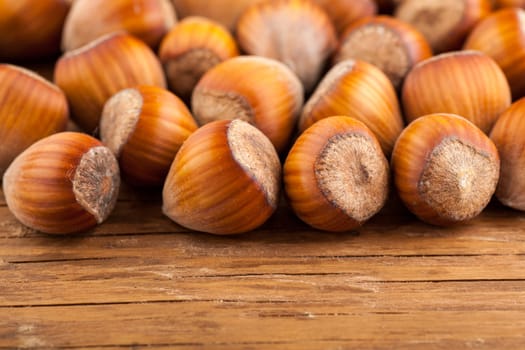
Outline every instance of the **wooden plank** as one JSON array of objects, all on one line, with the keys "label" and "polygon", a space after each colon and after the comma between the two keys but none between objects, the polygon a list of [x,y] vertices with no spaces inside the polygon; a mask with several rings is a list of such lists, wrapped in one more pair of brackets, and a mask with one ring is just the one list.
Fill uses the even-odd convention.
[{"label": "wooden plank", "polygon": [[456,349],[471,347],[484,348],[525,345],[525,319],[522,311],[456,311],[376,312],[355,313],[346,305],[335,302],[321,305],[305,304],[283,304],[277,305],[218,302],[183,302],[179,303],[164,303],[57,307],[15,308],[3,313],[0,319],[0,347],[9,348],[38,346],[55,348],[67,346],[124,346],[156,344],[191,345],[205,347],[209,344],[254,346],[258,344],[266,344],[269,348],[274,344],[288,345],[292,348],[302,348],[302,345],[317,342],[322,348],[345,345],[360,348],[388,348],[395,344],[398,349],[404,344],[415,345],[427,348],[447,347]]},{"label": "wooden plank", "polygon": [[[473,282],[508,281],[514,290],[513,299],[501,298],[516,308],[518,302],[525,302],[517,285],[525,288],[525,256],[501,256],[482,256],[410,257],[326,258],[287,258],[215,257],[182,258],[154,257],[100,259],[96,260],[21,264],[4,263],[0,268],[1,279],[0,284],[0,306],[140,302],[154,300],[175,300],[214,299],[287,302],[299,300],[344,300],[353,292],[385,292],[389,287],[383,287],[384,282],[441,282],[452,281]],[[460,296],[458,301],[469,303]],[[431,288],[430,284],[419,284]]]},{"label": "wooden plank", "polygon": [[[449,228],[439,228],[422,223],[409,214],[397,197],[393,196],[382,211],[369,222],[353,233],[369,233],[382,234],[394,232],[417,237],[433,236],[453,236],[466,233],[480,233],[483,239],[503,241],[525,236],[525,213],[518,212],[504,207],[493,202],[483,214],[466,225]],[[162,214],[160,193],[146,190],[140,191],[126,187],[114,211],[107,222],[88,233],[92,235],[122,235],[146,233],[187,232],[189,231],[174,223]],[[283,199],[277,212],[259,231],[279,231],[294,232],[298,231],[318,233],[324,236],[330,236],[330,234],[314,230],[296,218]],[[42,235],[24,227],[15,219],[6,206],[0,205],[0,238],[21,237],[30,238]],[[0,201],[4,197],[0,192]]]},{"label": "wooden plank", "polygon": [[[415,223],[392,230],[383,230],[379,224],[371,224],[364,227],[356,234],[339,234],[323,233],[311,230],[295,230],[283,228],[264,228],[249,234],[232,237],[219,237],[196,233],[169,233],[177,232],[177,228],[166,219],[165,224],[153,219],[137,219],[138,215],[130,215],[129,223],[107,224],[115,230],[121,225],[137,225],[136,231],[143,232],[158,225],[171,225],[174,229],[164,234],[100,235],[96,233],[61,237],[56,237],[39,234],[31,238],[0,238],[0,259],[7,261],[31,261],[100,258],[147,256],[166,256],[181,257],[188,256],[259,257],[366,256],[447,255],[508,255],[525,253],[525,228],[520,225],[509,228],[513,220],[502,221],[484,225],[478,224],[446,230],[442,230],[419,223]],[[148,213],[144,208],[141,213]]]}]

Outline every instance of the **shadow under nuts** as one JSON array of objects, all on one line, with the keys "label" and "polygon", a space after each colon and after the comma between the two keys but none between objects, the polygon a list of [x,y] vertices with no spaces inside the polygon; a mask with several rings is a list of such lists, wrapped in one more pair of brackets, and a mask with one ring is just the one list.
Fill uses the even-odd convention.
[{"label": "shadow under nuts", "polygon": [[498,182],[500,167],[500,160],[494,143],[476,126],[460,116],[449,114],[431,114],[420,118],[411,123],[398,138],[393,152],[391,163],[396,187],[401,198],[410,211],[423,221],[436,225],[444,226],[462,223],[479,215],[492,198]]},{"label": "shadow under nuts", "polygon": [[120,184],[119,170],[117,161],[109,149],[103,146],[101,142],[90,136],[81,133],[63,132],[45,138],[34,144],[17,157],[5,173],[3,179],[3,188],[8,207],[17,219],[26,226],[39,231],[52,234],[64,234],[87,230],[105,221],[112,211],[116,203]]},{"label": "shadow under nuts", "polygon": [[348,231],[358,227],[378,212],[384,205],[388,197],[389,185],[389,164],[375,136],[364,124],[350,117],[340,116],[322,119],[311,126],[298,138],[285,161],[283,174],[286,194],[292,209],[306,223],[318,229],[330,231]]},{"label": "shadow under nuts", "polygon": [[179,224],[190,229],[216,234],[234,234],[248,232],[262,225],[278,207],[281,178],[281,165],[277,154],[273,146],[266,136],[256,128],[241,120],[223,120],[210,123],[200,128],[187,139],[177,154],[169,172],[163,191],[163,213]]}]

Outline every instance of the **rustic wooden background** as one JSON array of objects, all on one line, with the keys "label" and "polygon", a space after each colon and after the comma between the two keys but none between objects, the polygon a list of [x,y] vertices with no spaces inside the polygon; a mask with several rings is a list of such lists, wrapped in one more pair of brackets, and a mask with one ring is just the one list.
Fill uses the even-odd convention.
[{"label": "rustic wooden background", "polygon": [[334,234],[315,231],[298,221],[284,203],[266,225],[254,233],[232,237],[218,237],[188,231],[169,221],[160,211],[160,194],[133,191],[124,187],[114,213],[106,223],[91,232],[67,237],[56,237],[39,234],[21,226],[9,212],[0,192],[0,348],[87,348],[118,349],[124,347],[155,349],[171,348],[242,349],[260,348],[337,349],[354,347],[361,349],[496,349],[524,349],[525,343],[525,215],[493,203],[481,217],[464,226],[451,229],[440,229],[419,223],[394,198],[379,215],[357,232]]},{"label": "rustic wooden background", "polygon": [[[379,215],[358,231],[342,234],[324,233],[311,229],[296,219],[284,202],[267,224],[256,232],[236,237],[218,237],[189,231],[173,223],[161,214],[161,198],[157,191],[137,191],[124,186],[116,210],[107,222],[91,232],[67,237],[54,237],[34,232],[20,225],[10,213],[0,189],[0,349],[31,348],[76,349],[191,349],[247,349],[258,348],[281,349],[525,349],[525,215],[493,203],[483,215],[465,226],[443,230],[420,223],[406,211],[395,197]],[[30,67],[51,78],[53,65],[43,64]]]}]

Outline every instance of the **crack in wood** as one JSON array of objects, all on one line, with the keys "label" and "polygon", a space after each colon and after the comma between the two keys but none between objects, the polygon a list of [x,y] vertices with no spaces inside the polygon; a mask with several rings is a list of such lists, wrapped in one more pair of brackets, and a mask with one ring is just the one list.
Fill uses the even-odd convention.
[{"label": "crack in wood", "polygon": [[[307,255],[289,255],[288,258],[307,259],[331,260],[362,259],[395,258],[406,259],[444,258],[454,258],[491,257],[521,257],[525,256],[525,253],[505,254],[488,253],[486,254],[466,254],[416,254],[412,255],[404,254],[385,254],[355,255],[335,255],[331,256]],[[7,261],[0,259],[0,266],[3,264],[28,265],[35,264],[48,264],[70,262],[101,261],[108,260],[118,260],[123,258],[117,257],[111,257],[97,257],[75,258],[52,259],[12,260]],[[217,277],[234,277],[238,275],[217,275]],[[194,276],[199,278],[199,275]]]}]

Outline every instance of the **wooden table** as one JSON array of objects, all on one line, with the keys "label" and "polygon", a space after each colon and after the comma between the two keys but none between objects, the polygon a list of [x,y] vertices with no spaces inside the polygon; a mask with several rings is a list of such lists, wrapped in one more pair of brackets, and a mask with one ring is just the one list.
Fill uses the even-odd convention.
[{"label": "wooden table", "polygon": [[[483,215],[467,225],[451,229],[440,229],[417,222],[394,197],[379,215],[358,231],[344,234],[323,233],[309,228],[295,217],[284,203],[265,226],[253,233],[232,237],[220,237],[190,232],[162,216],[160,193],[138,192],[124,186],[116,210],[105,224],[88,233],[66,237],[55,237],[36,233],[20,225],[10,213],[0,189],[0,349],[28,348],[91,349],[192,349],[291,349],[525,349],[525,215],[493,203]],[[52,78],[52,63],[29,66],[48,78]]]},{"label": "wooden table", "polygon": [[53,237],[34,232],[20,225],[9,212],[0,192],[0,349],[22,348],[179,349],[249,349],[260,348],[283,349],[525,349],[525,215],[493,203],[481,217],[464,226],[452,229],[441,229],[422,224],[409,215],[395,198],[379,215],[358,231],[344,234],[320,233],[301,223],[284,204],[262,229],[242,236],[220,237],[191,232],[171,222],[160,213],[160,195],[124,188],[115,211],[106,223],[89,233],[65,237]]}]

